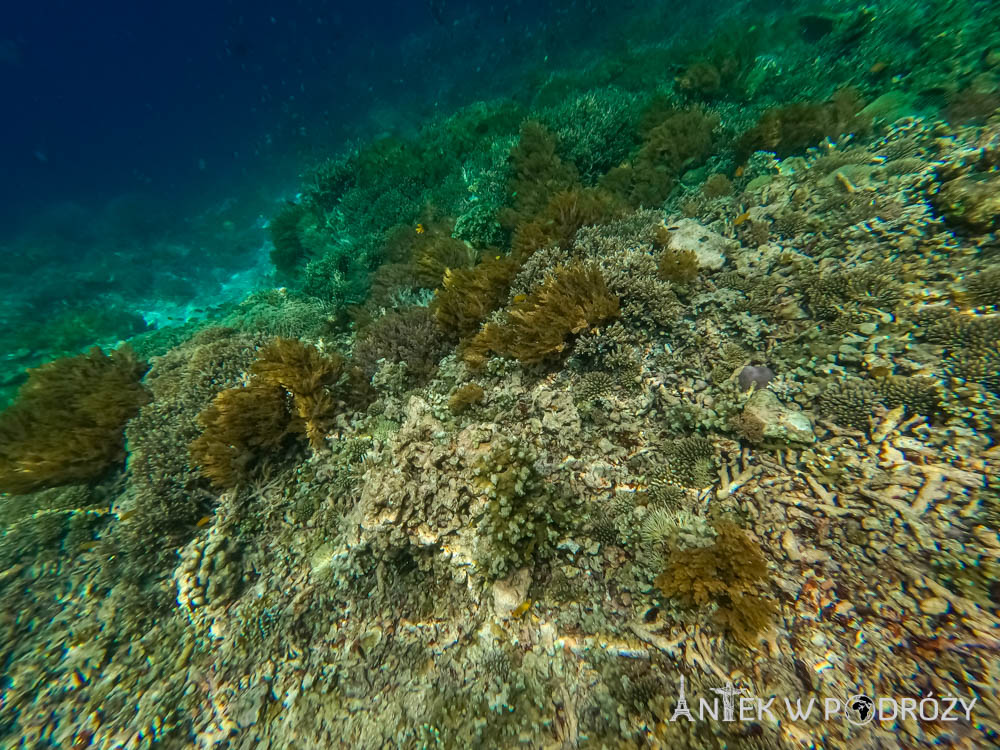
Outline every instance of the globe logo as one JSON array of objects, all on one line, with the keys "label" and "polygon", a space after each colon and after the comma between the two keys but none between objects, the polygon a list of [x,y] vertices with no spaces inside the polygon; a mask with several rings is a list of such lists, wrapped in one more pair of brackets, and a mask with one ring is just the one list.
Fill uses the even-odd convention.
[{"label": "globe logo", "polygon": [[857,694],[847,699],[844,710],[846,719],[852,724],[856,726],[861,726],[867,724],[872,720],[875,714],[875,705],[873,700],[865,695],[861,694]]}]

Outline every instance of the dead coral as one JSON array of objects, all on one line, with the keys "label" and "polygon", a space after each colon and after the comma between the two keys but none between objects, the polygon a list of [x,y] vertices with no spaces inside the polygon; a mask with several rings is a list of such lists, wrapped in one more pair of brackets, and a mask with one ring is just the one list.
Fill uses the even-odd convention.
[{"label": "dead coral", "polygon": [[715,619],[738,643],[753,648],[760,632],[769,624],[776,612],[774,606],[760,595],[768,580],[767,564],[759,548],[732,521],[717,521],[714,526],[717,536],[712,546],[684,550],[676,549],[671,551],[664,571],[656,579],[655,583],[666,596],[677,599],[687,606],[702,607],[713,603],[717,605]]},{"label": "dead coral", "polygon": [[139,382],[148,367],[126,346],[108,355],[95,347],[86,354],[58,359],[31,370],[14,403],[0,415],[0,491],[17,494],[59,485],[96,479],[125,457],[124,426],[151,397]]},{"label": "dead coral", "polygon": [[488,323],[464,348],[463,357],[473,366],[482,364],[490,352],[517,359],[524,364],[535,364],[564,351],[567,337],[596,326],[619,315],[619,300],[608,291],[604,278],[598,269],[577,264],[556,269],[539,289],[513,305],[507,312],[505,323]]}]

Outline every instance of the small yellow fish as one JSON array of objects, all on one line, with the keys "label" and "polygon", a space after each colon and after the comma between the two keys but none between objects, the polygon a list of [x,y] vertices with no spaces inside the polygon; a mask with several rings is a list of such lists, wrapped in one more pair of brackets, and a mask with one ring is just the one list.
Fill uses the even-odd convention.
[{"label": "small yellow fish", "polygon": [[513,299],[514,303],[518,303],[522,302],[526,299],[526,295],[524,294],[517,294]]},{"label": "small yellow fish", "polygon": [[745,167],[741,165],[737,167],[734,173],[734,177],[738,178],[743,176],[745,172]]},{"label": "small yellow fish", "polygon": [[201,528],[209,524],[212,520],[213,516],[207,515],[199,519],[196,524],[196,527]]},{"label": "small yellow fish", "polygon": [[533,602],[530,599],[525,601],[513,610],[512,609],[511,616],[513,618],[519,618],[523,616],[530,608]]},{"label": "small yellow fish", "polygon": [[734,221],[734,226],[739,226],[748,220],[750,215],[749,211],[745,211],[737,217]]},{"label": "small yellow fish", "polygon": [[422,223],[418,223],[415,228],[415,232],[418,234],[422,234],[426,231],[424,226]]}]

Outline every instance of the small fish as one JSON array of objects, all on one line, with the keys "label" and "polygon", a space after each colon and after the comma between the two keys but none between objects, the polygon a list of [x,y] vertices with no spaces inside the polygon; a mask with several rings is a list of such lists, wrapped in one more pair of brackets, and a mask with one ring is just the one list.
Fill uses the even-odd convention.
[{"label": "small fish", "polygon": [[734,221],[734,226],[739,226],[745,222],[749,219],[750,215],[749,211],[745,211],[737,217]]},{"label": "small fish", "polygon": [[518,303],[522,302],[526,299],[526,295],[524,294],[517,294],[513,299],[514,303]]},{"label": "small fish", "polygon": [[424,226],[422,223],[418,223],[415,228],[415,232],[418,234],[422,234],[426,231]]},{"label": "small fish", "polygon": [[523,616],[530,608],[533,602],[530,599],[523,602],[511,612],[511,618],[519,618]]},{"label": "small fish", "polygon": [[884,61],[877,61],[869,68],[869,73],[874,74],[879,73],[883,71],[888,67],[888,63]]},{"label": "small fish", "polygon": [[745,167],[742,165],[737,167],[734,173],[734,177],[738,178],[744,176],[745,172]]},{"label": "small fish", "polygon": [[206,515],[199,519],[196,524],[196,527],[201,528],[207,525],[211,522],[213,517],[210,515]]}]

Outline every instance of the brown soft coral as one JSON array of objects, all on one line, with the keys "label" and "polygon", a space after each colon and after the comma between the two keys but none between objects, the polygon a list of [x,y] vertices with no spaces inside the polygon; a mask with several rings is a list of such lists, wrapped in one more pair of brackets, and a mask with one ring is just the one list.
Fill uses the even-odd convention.
[{"label": "brown soft coral", "polygon": [[495,256],[487,258],[472,269],[448,269],[431,305],[431,309],[442,330],[456,338],[468,336],[476,332],[484,319],[501,305],[506,297],[511,284],[521,265],[515,258],[504,256]]},{"label": "brown soft coral", "polygon": [[610,293],[599,269],[579,265],[558,268],[544,281],[538,290],[518,301],[507,311],[505,323],[489,323],[470,341],[463,347],[463,358],[472,366],[481,365],[490,352],[517,359],[524,364],[538,363],[565,350],[566,338],[620,316],[619,299]]},{"label": "brown soft coral", "polygon": [[658,206],[668,198],[682,172],[703,161],[709,154],[718,117],[697,108],[670,112],[646,132],[643,144],[632,163],[610,170],[602,181],[602,186],[636,206]]},{"label": "brown soft coral", "polygon": [[276,338],[262,350],[258,359],[251,367],[251,373],[262,383],[284,389],[290,396],[294,415],[302,422],[305,433],[314,449],[322,447],[325,435],[337,415],[351,406],[359,406],[370,396],[367,382],[360,370],[339,354],[323,355],[315,347],[297,340]]},{"label": "brown soft coral", "polygon": [[542,210],[532,219],[519,225],[514,232],[512,240],[512,250],[517,257],[526,258],[539,249],[553,245],[568,250],[580,227],[603,223],[622,214],[625,207],[615,195],[605,190],[592,188],[575,188],[555,193]]},{"label": "brown soft coral", "polygon": [[717,535],[715,542],[711,546],[692,549],[675,549],[670,553],[665,570],[657,578],[655,583],[666,596],[674,598],[689,606],[703,606],[713,603],[717,604],[716,620],[740,643],[747,646],[753,646],[760,631],[765,627],[774,615],[774,605],[761,597],[760,591],[768,578],[767,564],[758,547],[733,522],[721,520],[714,524]]},{"label": "brown soft coral", "polygon": [[300,432],[301,424],[296,422],[288,411],[286,393],[279,387],[258,384],[249,387],[231,389],[220,392],[197,419],[203,433],[190,444],[191,461],[216,487],[229,488],[237,486],[269,454],[282,444],[288,436]]},{"label": "brown soft coral", "polygon": [[571,189],[579,184],[579,176],[574,166],[562,160],[556,152],[557,140],[540,122],[529,120],[522,125],[519,143],[511,150],[510,158],[513,174],[509,184],[513,205],[501,213],[501,223],[510,228],[529,220],[545,209],[551,197],[561,191]]},{"label": "brown soft coral", "polygon": [[821,103],[795,103],[782,107],[770,109],[763,113],[756,125],[741,138],[737,145],[737,155],[742,161],[758,150],[770,151],[783,158],[816,145],[824,138],[834,138],[842,134],[867,132],[871,126],[871,118],[861,114],[864,103],[852,89],[844,89],[834,94],[830,101]]},{"label": "brown soft coral", "polygon": [[139,382],[148,367],[126,346],[107,355],[95,346],[86,354],[54,360],[28,372],[28,381],[21,387],[16,401],[0,415],[0,492],[18,494],[59,485],[96,479],[126,456],[123,431],[126,424],[151,397]]},{"label": "brown soft coral", "polygon": [[320,449],[337,416],[349,409],[363,407],[371,397],[371,388],[360,369],[338,354],[325,355],[314,347],[296,340],[277,338],[264,347],[251,367],[252,378],[248,386],[222,391],[198,417],[203,433],[190,444],[192,463],[219,488],[235,487],[249,476],[252,470],[290,435],[304,434],[314,450]]}]

